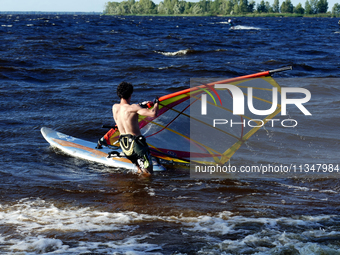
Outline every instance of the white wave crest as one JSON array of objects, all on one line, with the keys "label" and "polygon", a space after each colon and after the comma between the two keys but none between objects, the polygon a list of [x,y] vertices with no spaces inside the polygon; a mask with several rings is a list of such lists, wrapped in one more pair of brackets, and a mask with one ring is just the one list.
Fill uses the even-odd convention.
[{"label": "white wave crest", "polygon": [[181,50],[174,52],[170,52],[154,51],[157,53],[161,54],[165,56],[172,56],[185,55],[189,53],[190,52],[192,51],[189,49],[185,49],[187,50]]},{"label": "white wave crest", "polygon": [[[155,254],[161,254],[163,245],[170,244],[171,240],[163,239],[153,243],[149,241],[158,237],[163,233],[143,230],[143,226],[161,223],[172,227],[175,223],[181,233],[181,238],[194,235],[203,245],[198,254],[276,254],[287,253],[295,251],[305,255],[310,254],[339,254],[340,248],[331,244],[332,240],[339,240],[340,232],[330,222],[336,223],[339,215],[300,216],[271,218],[263,217],[247,217],[224,211],[214,215],[209,214],[193,217],[171,215],[167,216],[145,214],[130,211],[118,212],[111,212],[89,207],[81,207],[65,204],[57,206],[52,203],[39,199],[33,200],[25,199],[16,203],[0,205],[0,224],[4,230],[0,235],[0,254],[75,254],[93,252],[108,254],[120,253],[127,254],[144,254],[148,252]],[[85,236],[79,241],[79,235]],[[154,193],[151,189],[146,191]],[[329,245],[325,241],[329,240]]]},{"label": "white wave crest", "polygon": [[262,29],[258,27],[248,26],[237,25],[232,28],[234,30],[260,30]]}]

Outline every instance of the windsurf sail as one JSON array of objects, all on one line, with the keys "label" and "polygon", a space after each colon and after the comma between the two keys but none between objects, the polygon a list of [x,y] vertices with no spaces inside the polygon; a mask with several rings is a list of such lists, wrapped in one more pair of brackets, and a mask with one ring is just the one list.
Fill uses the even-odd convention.
[{"label": "windsurf sail", "polygon": [[[209,163],[214,162],[218,164],[225,164],[234,154],[255,132],[276,115],[280,112],[281,108],[279,103],[273,104],[273,87],[278,93],[282,93],[280,87],[277,83],[271,76],[274,73],[287,70],[291,70],[291,67],[284,68],[233,78],[216,81],[210,81],[202,83],[202,79],[195,79],[190,82],[196,85],[178,92],[163,96],[159,98],[160,103],[158,116],[154,118],[140,116],[139,121],[139,125],[142,133],[146,138],[151,150],[152,155],[163,159],[181,162],[187,162],[191,161],[201,163]],[[263,116],[258,116],[249,111],[248,107],[244,107],[244,115],[233,115],[233,94],[231,90],[220,84],[226,84],[235,86],[240,89],[245,97],[245,103],[248,96],[248,88],[251,87],[253,92],[251,96],[253,108],[264,110],[273,107],[274,111],[267,115]],[[206,107],[205,112],[202,109],[202,103]],[[214,123],[214,120],[221,120],[218,124]]]}]

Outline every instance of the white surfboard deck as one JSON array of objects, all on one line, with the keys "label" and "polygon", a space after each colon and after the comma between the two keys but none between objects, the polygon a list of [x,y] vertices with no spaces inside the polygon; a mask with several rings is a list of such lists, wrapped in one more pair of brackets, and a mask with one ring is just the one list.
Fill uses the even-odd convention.
[{"label": "white surfboard deck", "polygon": [[[56,131],[50,128],[42,127],[41,132],[43,136],[50,145],[59,149],[69,155],[87,160],[100,163],[109,166],[117,168],[121,168],[130,169],[137,171],[136,166],[129,160],[125,157],[117,157],[107,158],[109,152],[113,151],[105,146],[101,149],[96,149],[97,144],[93,142],[87,141],[64,134]],[[167,169],[160,164],[154,161],[153,164],[153,171],[163,171]],[[120,153],[122,149],[118,148],[114,150]]]}]

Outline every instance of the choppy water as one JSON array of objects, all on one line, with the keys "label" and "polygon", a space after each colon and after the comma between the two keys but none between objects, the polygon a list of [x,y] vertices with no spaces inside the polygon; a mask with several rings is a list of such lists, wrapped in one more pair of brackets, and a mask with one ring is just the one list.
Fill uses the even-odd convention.
[{"label": "choppy water", "polygon": [[308,106],[313,115],[309,118],[290,112],[300,121],[296,129],[262,129],[232,158],[232,163],[239,164],[279,163],[284,164],[316,163],[339,164],[339,123],[340,69],[339,30],[336,19],[319,18],[238,18],[236,30],[230,31],[223,17],[153,17],[39,16],[0,16],[0,138],[0,254],[238,254],[340,254],[340,180],[335,178],[325,178],[190,179],[189,168],[168,165],[168,171],[156,174],[150,179],[142,179],[123,170],[114,171],[100,165],[69,157],[49,147],[39,132],[43,125],[80,138],[95,141],[105,132],[100,126],[111,121],[111,105],[116,101],[115,86],[124,79],[135,84],[134,102],[147,100],[189,87],[191,77],[233,77],[293,65],[293,71],[277,74],[290,86],[301,86],[311,91],[312,99]]}]

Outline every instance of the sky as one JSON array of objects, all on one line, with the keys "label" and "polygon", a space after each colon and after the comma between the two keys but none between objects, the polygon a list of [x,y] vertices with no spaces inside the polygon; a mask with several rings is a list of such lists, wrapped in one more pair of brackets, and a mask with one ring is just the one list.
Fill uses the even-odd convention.
[{"label": "sky", "polygon": [[[109,0],[0,0],[0,11],[25,11],[60,12],[102,12],[104,9],[106,4]],[[329,11],[331,10],[335,3],[340,3],[340,0],[328,0]],[[305,0],[291,0],[294,6],[295,6],[300,2],[304,8]],[[158,4],[162,0],[153,0],[154,3]],[[265,0],[272,4],[273,4],[274,0]],[[196,2],[200,0],[185,0],[187,1]],[[121,2],[121,0],[111,0],[112,1]],[[258,4],[261,0],[255,0]],[[285,0],[280,0],[280,5],[283,1]]]},{"label": "sky", "polygon": [[101,12],[103,11],[108,0],[0,0],[0,11],[26,11],[59,12]]}]

